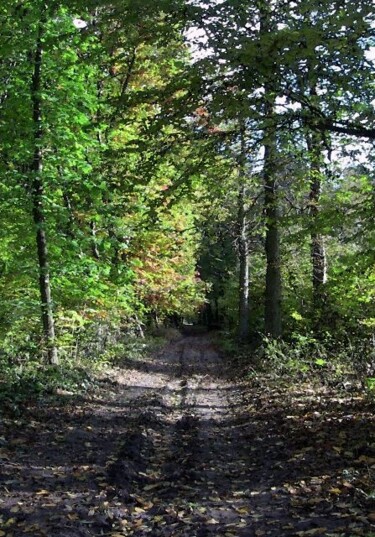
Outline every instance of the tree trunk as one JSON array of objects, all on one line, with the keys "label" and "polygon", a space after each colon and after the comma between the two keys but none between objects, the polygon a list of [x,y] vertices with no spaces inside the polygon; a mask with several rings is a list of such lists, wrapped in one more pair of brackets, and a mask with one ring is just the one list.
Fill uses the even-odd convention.
[{"label": "tree trunk", "polygon": [[44,192],[42,175],[43,171],[43,157],[41,145],[42,137],[42,125],[41,102],[40,91],[41,93],[41,78],[43,49],[42,42],[42,21],[39,28],[34,58],[31,91],[31,99],[33,108],[34,146],[33,162],[31,167],[32,175],[31,191],[32,195],[32,212],[36,230],[36,241],[39,271],[39,284],[41,304],[41,316],[46,343],[48,360],[49,363],[55,365],[59,363],[55,339],[55,333],[52,302],[48,256],[47,239],[45,229],[46,225],[43,204],[43,196]]},{"label": "tree trunk", "polygon": [[322,159],[321,140],[319,134],[307,135],[307,141],[310,157],[310,187],[309,202],[310,214],[312,221],[311,244],[312,275],[313,297],[314,308],[318,308],[322,305],[322,301],[324,294],[324,286],[327,281],[327,265],[324,236],[317,230],[318,223],[317,221],[320,211],[321,184],[322,164]]},{"label": "tree trunk", "polygon": [[[263,125],[264,165],[263,171],[264,189],[264,213],[266,224],[266,235],[265,242],[266,264],[265,311],[265,331],[267,335],[276,338],[282,336],[282,310],[281,306],[282,292],[280,254],[279,212],[276,173],[277,135],[276,136],[277,126],[275,122],[275,87],[278,83],[277,78],[278,69],[277,59],[272,62],[274,69],[273,74],[266,75],[264,85],[265,100]],[[272,17],[272,5],[262,0],[259,4],[260,27],[259,34],[267,43],[267,37],[276,30],[276,24]],[[268,53],[271,60],[273,51],[266,46],[264,53]]]},{"label": "tree trunk", "polygon": [[250,332],[250,323],[249,276],[250,265],[249,258],[248,220],[246,202],[246,174],[245,170],[246,158],[246,150],[244,142],[244,132],[241,132],[241,152],[239,162],[239,181],[238,204],[238,236],[239,258],[239,326],[238,333],[240,341],[244,342],[249,340]]},{"label": "tree trunk", "polygon": [[279,216],[277,189],[275,177],[275,146],[274,133],[272,133],[272,139],[268,137],[265,142],[264,151],[264,213],[266,221],[266,235],[265,242],[266,264],[265,315],[265,333],[276,339],[282,335],[281,284],[280,245]]},{"label": "tree trunk", "polygon": [[[239,338],[241,341],[245,341],[249,340],[250,330],[250,312],[249,289],[250,284],[249,279],[249,269],[250,271],[249,254],[247,231],[247,226],[246,217],[241,217],[239,224],[240,228],[239,245]],[[239,209],[239,213],[243,213],[243,210]]]},{"label": "tree trunk", "polygon": [[90,221],[90,229],[92,244],[92,254],[94,258],[94,259],[99,260],[100,258],[100,253],[98,247],[96,235],[96,225],[94,221]]}]

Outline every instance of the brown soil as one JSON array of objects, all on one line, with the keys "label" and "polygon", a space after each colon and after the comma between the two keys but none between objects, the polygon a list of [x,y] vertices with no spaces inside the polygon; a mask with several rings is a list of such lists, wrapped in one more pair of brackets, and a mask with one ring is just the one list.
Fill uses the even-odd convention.
[{"label": "brown soil", "polygon": [[18,420],[5,419],[0,437],[0,459],[2,463],[0,482],[0,536],[19,537],[24,535],[53,537],[128,536],[202,537],[207,536],[243,537],[320,535],[335,537],[374,536],[375,509],[372,493],[375,456],[373,405],[357,393],[338,394],[331,389],[284,385],[259,379],[248,383],[229,380],[227,367],[215,348],[215,334],[185,337],[172,343],[153,357],[127,363],[125,367],[109,371],[101,383],[101,389],[86,399],[65,395],[28,408]]}]

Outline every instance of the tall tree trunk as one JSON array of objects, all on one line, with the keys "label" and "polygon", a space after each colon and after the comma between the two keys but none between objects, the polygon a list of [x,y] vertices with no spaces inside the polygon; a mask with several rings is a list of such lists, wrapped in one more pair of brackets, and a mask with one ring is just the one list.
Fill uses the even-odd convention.
[{"label": "tall tree trunk", "polygon": [[[275,76],[277,86],[277,64],[273,61],[275,69],[274,77],[267,75],[264,85],[265,98],[263,135],[264,141],[264,166],[263,170],[264,190],[264,213],[266,224],[266,236],[265,241],[266,265],[265,312],[265,333],[275,338],[282,336],[282,310],[281,306],[282,292],[282,285],[280,255],[280,238],[278,197],[276,175],[277,137],[276,133],[277,127],[275,120]],[[259,31],[260,38],[266,38],[277,28],[272,18],[272,5],[262,0],[259,3],[260,26]],[[268,50],[271,58],[272,58],[272,50]]]},{"label": "tall tree trunk", "polygon": [[249,274],[250,269],[249,254],[248,223],[248,219],[246,203],[246,159],[245,134],[242,129],[241,136],[241,146],[239,162],[239,181],[238,204],[238,237],[239,259],[239,324],[238,333],[240,341],[244,342],[249,340],[250,332],[250,308],[249,285],[250,287]]},{"label": "tall tree trunk", "polygon": [[[311,250],[312,272],[313,300],[313,306],[318,315],[323,304],[324,294],[324,286],[327,281],[327,263],[324,236],[319,231],[319,227],[318,219],[320,212],[320,201],[322,185],[321,183],[323,164],[322,135],[318,132],[313,132],[307,133],[306,140],[309,153],[310,165],[309,184],[310,182],[309,205],[312,229],[311,236]],[[311,99],[316,98],[317,92],[315,87],[311,86],[309,90]]]},{"label": "tall tree trunk", "polygon": [[311,248],[312,270],[312,279],[314,299],[314,303],[318,303],[321,301],[324,285],[327,281],[327,264],[324,237],[317,228],[317,221],[320,211],[321,183],[321,163],[322,159],[321,146],[321,142],[318,136],[313,135],[308,137],[308,147],[310,155],[310,190],[309,199],[310,215],[312,219]]},{"label": "tall tree trunk", "polygon": [[32,208],[33,218],[36,229],[36,241],[39,270],[39,284],[41,304],[41,316],[46,343],[48,360],[50,364],[57,365],[59,362],[55,339],[55,333],[48,256],[48,252],[46,232],[46,224],[43,203],[44,188],[43,185],[43,169],[42,134],[41,91],[42,86],[41,81],[43,47],[42,43],[43,21],[40,22],[33,64],[33,71],[31,89],[31,97],[33,112],[34,140],[33,138],[34,147],[33,162],[31,167],[32,175],[31,191],[32,193]]},{"label": "tall tree trunk", "polygon": [[249,338],[250,324],[250,311],[249,288],[250,283],[249,278],[250,265],[249,260],[249,249],[247,233],[247,222],[246,213],[244,205],[244,188],[243,185],[240,189],[239,198],[239,208],[238,213],[240,234],[239,235],[239,339],[246,342]]},{"label": "tall tree trunk", "polygon": [[282,312],[281,307],[282,287],[280,257],[280,245],[279,214],[277,188],[275,176],[275,158],[276,146],[275,133],[273,132],[266,139],[264,145],[264,213],[266,221],[266,235],[265,242],[266,264],[265,315],[265,333],[275,338],[282,336]]}]

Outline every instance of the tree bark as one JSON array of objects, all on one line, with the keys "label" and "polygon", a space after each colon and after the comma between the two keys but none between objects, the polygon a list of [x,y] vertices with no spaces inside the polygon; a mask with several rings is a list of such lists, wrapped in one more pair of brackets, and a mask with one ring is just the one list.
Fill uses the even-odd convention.
[{"label": "tree bark", "polygon": [[239,260],[239,321],[238,334],[240,341],[244,342],[249,340],[250,332],[250,298],[249,294],[250,282],[249,275],[250,269],[249,250],[248,227],[248,220],[246,202],[246,174],[245,170],[246,158],[246,150],[244,140],[244,133],[242,130],[241,135],[241,146],[239,164],[239,180],[238,203],[238,238]]},{"label": "tree bark", "polygon": [[281,308],[282,286],[280,256],[280,241],[279,218],[277,187],[275,176],[275,160],[274,162],[276,148],[275,133],[273,132],[265,139],[264,150],[264,213],[266,221],[266,235],[265,242],[266,264],[265,315],[265,330],[266,334],[274,338],[282,336],[282,312]]},{"label": "tree bark", "polygon": [[[249,253],[247,233],[247,227],[246,218],[240,217],[239,225],[241,229],[239,240],[239,339],[242,341],[248,341],[250,334],[250,302],[249,298],[250,282],[249,274],[250,270]],[[244,211],[240,210],[238,211],[241,213]]]},{"label": "tree bark", "polygon": [[314,307],[318,308],[322,305],[322,301],[324,293],[324,286],[327,281],[327,263],[324,237],[317,229],[318,224],[317,220],[319,216],[320,210],[322,162],[321,140],[319,134],[307,135],[307,142],[310,158],[310,187],[309,202],[310,214],[312,221],[311,244],[312,275],[313,297]]},{"label": "tree bark", "polygon": [[[264,213],[266,224],[265,251],[266,257],[265,318],[265,333],[275,339],[282,335],[282,285],[280,255],[280,239],[278,198],[276,174],[277,133],[277,127],[275,123],[275,84],[277,88],[277,62],[274,60],[275,73],[266,76],[264,87],[265,96],[263,128],[264,162],[263,174],[264,186]],[[262,0],[259,4],[260,27],[259,34],[261,39],[275,31],[275,23],[272,19],[272,7],[269,3]],[[272,49],[268,51],[272,58]]]},{"label": "tree bark", "polygon": [[94,258],[94,259],[99,260],[100,258],[100,253],[98,247],[96,235],[96,225],[94,221],[90,221],[90,229],[92,244],[92,254]]},{"label": "tree bark", "polygon": [[44,187],[43,181],[42,123],[41,100],[40,94],[42,86],[42,65],[43,47],[42,42],[43,22],[41,21],[38,32],[33,64],[33,71],[31,89],[31,98],[33,110],[33,122],[34,132],[33,139],[34,149],[33,160],[31,168],[32,174],[31,190],[32,198],[32,210],[33,218],[36,230],[36,241],[39,271],[39,285],[41,304],[41,317],[46,343],[48,362],[53,365],[57,365],[59,362],[55,339],[55,333],[48,256],[48,248],[46,232],[46,223],[43,204]]}]

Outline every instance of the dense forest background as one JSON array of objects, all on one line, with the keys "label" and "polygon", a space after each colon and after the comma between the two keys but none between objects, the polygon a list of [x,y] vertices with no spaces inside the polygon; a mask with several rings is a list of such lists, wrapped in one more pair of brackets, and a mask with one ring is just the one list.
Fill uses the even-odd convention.
[{"label": "dense forest background", "polygon": [[375,341],[375,299],[374,50],[375,7],[371,1],[296,0],[292,2],[253,0],[194,1],[170,0],[33,2],[10,1],[0,7],[0,191],[1,203],[0,298],[0,357],[2,370],[12,386],[38,377],[48,364],[74,369],[85,360],[102,361],[121,351],[121,345],[159,326],[196,322],[224,330],[227,340],[243,343],[249,364],[256,356],[268,359],[276,367],[304,371],[314,368],[334,368],[342,359],[371,383]]}]

